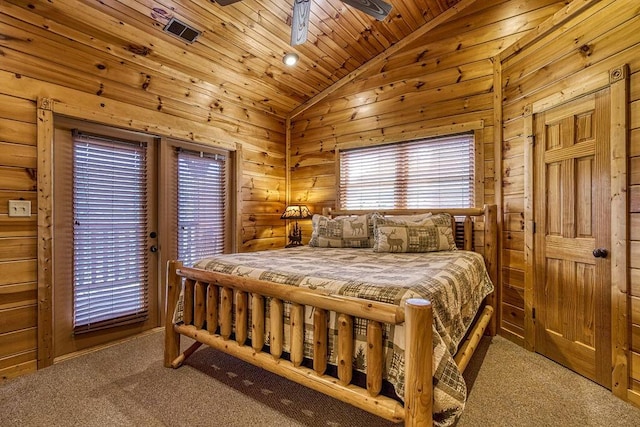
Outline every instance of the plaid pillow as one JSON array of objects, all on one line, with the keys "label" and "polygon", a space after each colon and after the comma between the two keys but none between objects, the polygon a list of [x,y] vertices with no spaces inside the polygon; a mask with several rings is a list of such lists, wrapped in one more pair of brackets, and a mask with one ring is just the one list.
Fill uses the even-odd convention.
[{"label": "plaid pillow", "polygon": [[436,214],[417,223],[410,222],[402,223],[391,223],[385,222],[386,218],[382,221],[377,221],[374,231],[375,236],[374,247],[374,252],[428,252],[452,250],[456,249],[455,241],[451,224],[451,216],[448,214]]},{"label": "plaid pillow", "polygon": [[371,220],[371,215],[363,215],[351,217],[344,217],[333,219],[320,215],[315,214],[312,219],[313,231],[309,245],[316,247],[351,248],[369,248],[373,247],[373,223]]}]

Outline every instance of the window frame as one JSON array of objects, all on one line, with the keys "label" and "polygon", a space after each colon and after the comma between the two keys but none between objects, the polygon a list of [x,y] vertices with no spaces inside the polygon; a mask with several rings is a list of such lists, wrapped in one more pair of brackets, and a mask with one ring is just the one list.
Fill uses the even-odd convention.
[{"label": "window frame", "polygon": [[340,187],[341,175],[341,152],[361,148],[367,148],[378,147],[395,144],[400,144],[414,141],[434,139],[441,137],[448,137],[464,133],[473,133],[474,167],[474,176],[472,180],[473,190],[473,202],[471,207],[483,206],[485,198],[485,171],[484,148],[485,142],[484,121],[479,121],[450,126],[442,128],[430,128],[415,134],[409,135],[406,139],[398,140],[390,140],[386,137],[381,139],[368,142],[362,141],[356,141],[341,143],[336,146],[335,154],[336,176],[335,189],[336,199],[335,203],[338,208],[342,210],[343,202],[341,199],[341,191]]}]

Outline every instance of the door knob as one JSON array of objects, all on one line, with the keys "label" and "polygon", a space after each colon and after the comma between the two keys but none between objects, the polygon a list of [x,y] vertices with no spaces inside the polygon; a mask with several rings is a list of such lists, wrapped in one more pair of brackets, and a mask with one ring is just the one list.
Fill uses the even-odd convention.
[{"label": "door knob", "polygon": [[597,248],[593,250],[593,256],[597,258],[606,258],[608,254],[608,250],[604,248]]},{"label": "door knob", "polygon": [[150,247],[150,251],[154,253],[158,251],[157,245],[156,247],[155,245]]}]

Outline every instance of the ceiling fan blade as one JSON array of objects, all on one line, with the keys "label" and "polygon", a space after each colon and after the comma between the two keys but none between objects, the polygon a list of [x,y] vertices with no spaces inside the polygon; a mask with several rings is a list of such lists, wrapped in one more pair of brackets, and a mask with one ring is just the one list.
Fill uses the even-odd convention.
[{"label": "ceiling fan blade", "polygon": [[385,19],[391,11],[392,7],[391,5],[381,0],[341,0],[345,3],[357,9],[370,15],[380,21]]},{"label": "ceiling fan blade", "polygon": [[216,0],[214,1],[222,6],[226,6],[237,2],[242,0]]},{"label": "ceiling fan blade", "polygon": [[294,3],[292,17],[292,23],[291,38],[290,45],[294,46],[302,44],[307,40],[310,10],[310,0],[294,0]]}]

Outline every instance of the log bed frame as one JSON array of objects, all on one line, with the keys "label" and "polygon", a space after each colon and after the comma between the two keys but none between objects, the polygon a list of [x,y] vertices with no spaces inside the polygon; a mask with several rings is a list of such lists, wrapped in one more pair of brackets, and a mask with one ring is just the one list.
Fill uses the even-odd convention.
[{"label": "log bed frame", "polygon": [[[255,279],[183,267],[181,261],[169,261],[167,273],[167,300],[164,366],[177,368],[195,351],[204,344],[303,385],[395,422],[404,420],[405,426],[432,425],[432,363],[418,363],[432,359],[432,307],[429,301],[422,299],[408,299],[404,308],[395,305],[349,297],[323,294],[310,289],[281,285]],[[446,212],[464,219],[456,224],[462,232],[457,244],[467,250],[476,250],[473,246],[474,227],[483,239],[482,253],[491,279],[497,286],[497,221],[495,204],[482,208],[456,209],[435,209],[416,211],[388,211],[379,213],[393,215],[426,212]],[[405,404],[380,394],[382,383],[382,323],[397,325],[404,323],[406,337],[405,362]],[[463,372],[483,334],[495,335],[496,323],[493,311],[496,296],[492,294],[485,299],[484,307],[455,356],[456,363]],[[368,319],[366,389],[352,384],[353,317]],[[327,363],[327,317],[332,310],[338,317],[338,341],[337,378],[325,374]],[[303,367],[304,305],[314,306],[314,326],[313,369]],[[291,303],[290,319],[291,341],[290,361],[282,358],[284,319],[283,301]],[[266,297],[270,298],[270,339],[269,352],[263,351]],[[173,325],[173,313],[184,285],[184,323]],[[188,336],[197,342],[180,354],[180,335]],[[251,294],[251,319],[248,319],[248,294]],[[366,211],[347,211],[333,214],[361,214]],[[256,338],[247,343],[248,327]],[[475,222],[472,217],[484,218]]]}]

